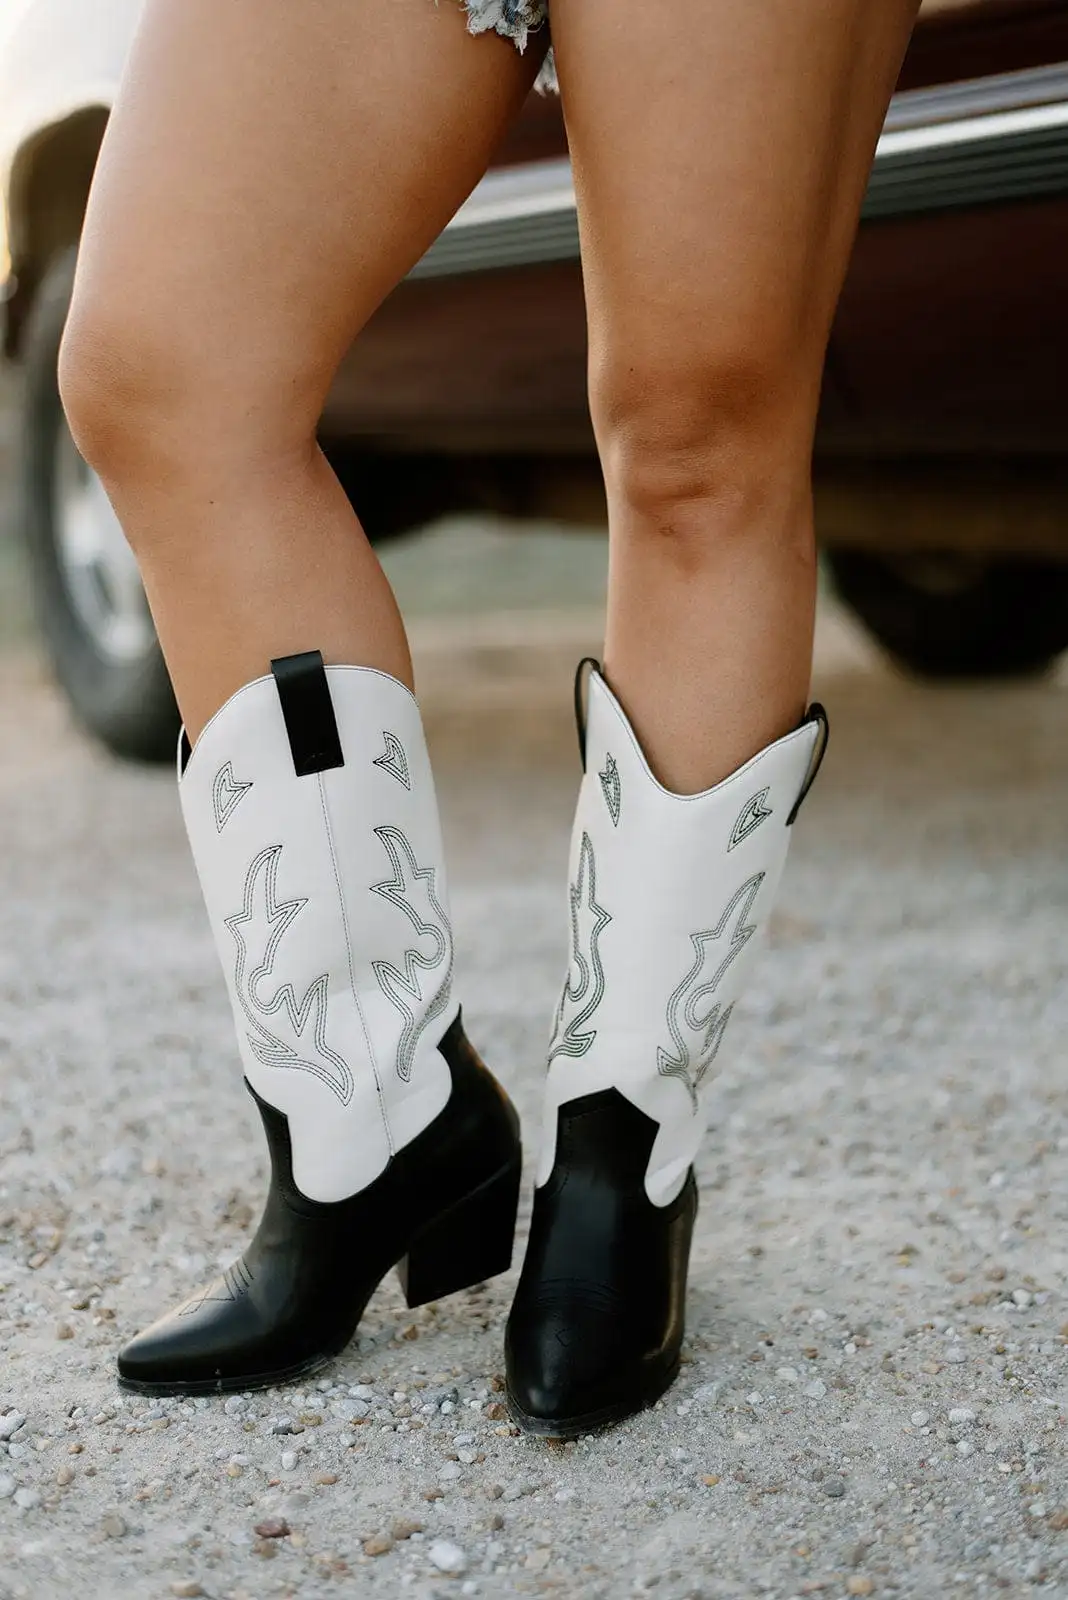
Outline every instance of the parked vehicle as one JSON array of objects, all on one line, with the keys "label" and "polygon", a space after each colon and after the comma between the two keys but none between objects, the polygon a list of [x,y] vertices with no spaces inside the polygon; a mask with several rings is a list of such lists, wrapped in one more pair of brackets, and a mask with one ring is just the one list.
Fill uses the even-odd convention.
[{"label": "parked vehicle", "polygon": [[[927,0],[879,146],[860,234],[831,342],[817,445],[818,528],[841,594],[899,662],[930,676],[1035,671],[1068,647],[1068,295],[1068,4],[1063,0]],[[509,517],[604,521],[604,501],[585,398],[585,332],[575,207],[563,127],[557,103],[533,97],[489,174],[425,258],[381,308],[340,369],[322,418],[321,437],[372,538],[415,526],[449,510],[490,509]],[[25,373],[21,509],[40,621],[58,675],[80,718],[117,752],[144,757],[170,755],[177,714],[133,562],[101,487],[73,447],[57,397],[55,365],[91,173],[141,0],[0,0],[0,270],[5,352]]]}]

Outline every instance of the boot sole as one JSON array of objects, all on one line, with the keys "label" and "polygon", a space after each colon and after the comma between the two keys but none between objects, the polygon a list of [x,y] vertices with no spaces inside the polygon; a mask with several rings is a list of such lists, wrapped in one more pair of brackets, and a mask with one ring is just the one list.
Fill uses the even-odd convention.
[{"label": "boot sole", "polygon": [[651,1408],[672,1386],[681,1368],[681,1357],[676,1357],[669,1368],[655,1376],[640,1394],[599,1410],[564,1419],[549,1419],[528,1414],[517,1403],[510,1392],[506,1392],[505,1399],[510,1418],[525,1434],[549,1440],[572,1441],[585,1435],[603,1431]]},{"label": "boot sole", "polygon": [[[430,1222],[413,1237],[405,1254],[389,1270],[397,1271],[409,1310],[462,1291],[508,1272],[511,1265],[522,1164],[521,1151],[515,1159]],[[367,1301],[349,1332],[337,1346],[291,1366],[259,1374],[182,1381],[139,1379],[119,1375],[117,1381],[121,1390],[148,1396],[206,1395],[251,1392],[287,1384],[317,1373],[342,1355],[356,1335]]]}]

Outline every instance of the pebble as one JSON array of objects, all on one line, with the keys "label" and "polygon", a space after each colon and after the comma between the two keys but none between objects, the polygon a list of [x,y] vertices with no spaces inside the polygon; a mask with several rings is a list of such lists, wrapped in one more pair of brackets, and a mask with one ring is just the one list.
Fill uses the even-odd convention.
[{"label": "pebble", "polygon": [[798,1374],[797,1369],[791,1366],[782,1366],[777,1369],[776,1374],[777,1380],[791,1385],[797,1382],[798,1378]]},{"label": "pebble", "polygon": [[363,1543],[363,1553],[369,1557],[378,1557],[389,1553],[394,1547],[394,1540],[388,1535],[383,1534],[372,1537]]},{"label": "pebble", "polygon": [[16,1480],[11,1476],[7,1474],[0,1474],[0,1500],[10,1498],[16,1493],[17,1485]]},{"label": "pebble", "polygon": [[806,1385],[803,1392],[806,1397],[817,1400],[824,1398],[827,1393],[827,1385],[821,1380],[817,1379]]},{"label": "pebble", "polygon": [[10,1440],[18,1429],[23,1425],[26,1419],[23,1415],[16,1410],[8,1413],[0,1419],[0,1440]]},{"label": "pebble", "polygon": [[874,1581],[868,1576],[858,1574],[850,1577],[847,1582],[847,1593],[852,1596],[869,1596],[873,1594],[875,1588]]},{"label": "pebble", "polygon": [[957,1453],[963,1457],[971,1454],[974,1450],[974,1444],[968,1439],[958,1441],[956,1448]]},{"label": "pebble", "polygon": [[288,1450],[281,1453],[281,1469],[288,1472],[295,1470],[297,1466],[299,1457],[296,1451]]},{"label": "pebble", "polygon": [[438,1571],[455,1576],[462,1574],[467,1568],[467,1559],[464,1551],[456,1544],[446,1540],[436,1540],[431,1544],[427,1553],[429,1561]]},{"label": "pebble", "polygon": [[14,1502],[21,1510],[28,1510],[36,1508],[40,1502],[40,1494],[36,1489],[25,1487],[16,1490],[14,1494]]},{"label": "pebble", "polygon": [[958,1345],[953,1344],[945,1352],[943,1359],[950,1364],[961,1364],[965,1363],[967,1359],[966,1352]]},{"label": "pebble", "polygon": [[234,1416],[239,1415],[247,1409],[249,1403],[246,1397],[242,1395],[232,1395],[225,1401],[223,1409],[225,1414],[229,1416]]},{"label": "pebble", "polygon": [[930,1419],[929,1413],[924,1410],[917,1410],[912,1413],[910,1417],[910,1422],[913,1427],[921,1427],[925,1426],[929,1423]]},{"label": "pebble", "polygon": [[59,1486],[63,1487],[67,1486],[73,1482],[75,1477],[75,1471],[70,1465],[63,1465],[58,1470],[56,1474],[56,1482]]},{"label": "pebble", "polygon": [[269,1518],[255,1525],[254,1532],[259,1538],[267,1540],[285,1538],[289,1537],[291,1532],[290,1527],[285,1518]]},{"label": "pebble", "polygon": [[446,1461],[442,1467],[439,1474],[439,1480],[442,1482],[454,1482],[458,1480],[463,1476],[462,1469],[458,1462],[450,1462]]},{"label": "pebble", "polygon": [[951,1408],[948,1413],[948,1420],[951,1425],[969,1424],[975,1420],[975,1412],[967,1407]]},{"label": "pebble", "polygon": [[62,1321],[56,1324],[55,1335],[56,1339],[60,1341],[67,1341],[74,1338],[74,1329],[70,1323]]},{"label": "pebble", "polygon": [[117,1512],[111,1512],[104,1516],[99,1526],[104,1537],[111,1539],[116,1539],[124,1537],[127,1531],[127,1524],[121,1515]]},{"label": "pebble", "polygon": [[832,1498],[840,1498],[845,1495],[846,1487],[844,1480],[839,1477],[831,1477],[824,1480],[822,1490],[825,1496]]},{"label": "pebble", "polygon": [[1020,1308],[1028,1308],[1032,1303],[1033,1296],[1027,1290],[1021,1289],[1017,1289],[1012,1292],[1011,1298],[1014,1304]]},{"label": "pebble", "polygon": [[179,1600],[195,1600],[204,1595],[204,1591],[197,1580],[177,1580],[170,1585],[170,1593]]},{"label": "pebble", "polygon": [[349,1393],[353,1398],[364,1401],[371,1401],[374,1397],[374,1390],[370,1385],[364,1384],[359,1384],[349,1388]]}]

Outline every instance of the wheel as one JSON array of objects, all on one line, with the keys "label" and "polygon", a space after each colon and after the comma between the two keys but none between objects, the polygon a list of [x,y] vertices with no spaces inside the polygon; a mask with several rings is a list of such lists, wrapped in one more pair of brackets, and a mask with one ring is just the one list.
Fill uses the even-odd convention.
[{"label": "wheel", "polygon": [[897,662],[916,673],[933,678],[1033,675],[1045,668],[1068,647],[1068,563],[951,553],[941,554],[912,553],[896,555],[836,547],[827,554],[837,592]]},{"label": "wheel", "polygon": [[179,725],[178,711],[134,559],[99,479],[80,457],[65,420],[58,391],[57,362],[60,341],[71,298],[76,252],[73,248],[54,259],[41,284],[27,324],[24,351],[23,424],[19,518],[28,551],[32,591],[39,625],[58,680],[80,722],[118,756],[154,762],[174,759]]}]

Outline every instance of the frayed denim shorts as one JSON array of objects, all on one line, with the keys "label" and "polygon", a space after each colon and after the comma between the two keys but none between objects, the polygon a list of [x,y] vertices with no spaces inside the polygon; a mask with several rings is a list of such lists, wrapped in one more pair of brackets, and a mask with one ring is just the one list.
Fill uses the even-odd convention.
[{"label": "frayed denim shorts", "polygon": [[[491,30],[506,38],[511,39],[520,51],[525,50],[529,35],[547,25],[549,10],[548,0],[462,0],[467,15],[470,32],[476,34]],[[554,92],[557,88],[554,61],[550,50],[535,86],[543,92]]]}]

